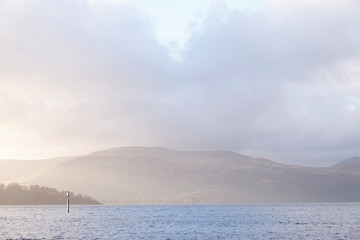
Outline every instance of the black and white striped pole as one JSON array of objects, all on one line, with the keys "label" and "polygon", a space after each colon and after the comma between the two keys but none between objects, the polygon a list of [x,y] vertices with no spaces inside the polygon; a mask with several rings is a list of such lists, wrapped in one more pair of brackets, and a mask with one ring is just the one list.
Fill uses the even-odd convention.
[{"label": "black and white striped pole", "polygon": [[70,193],[68,190],[67,195],[67,211],[69,214],[70,197]]}]

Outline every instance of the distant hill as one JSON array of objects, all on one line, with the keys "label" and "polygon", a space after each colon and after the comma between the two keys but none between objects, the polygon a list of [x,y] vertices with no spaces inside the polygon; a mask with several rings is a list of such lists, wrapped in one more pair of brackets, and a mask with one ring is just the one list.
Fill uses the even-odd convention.
[{"label": "distant hill", "polygon": [[21,182],[27,184],[35,184],[65,189],[90,195],[105,203],[229,203],[252,202],[303,202],[326,201],[360,201],[360,171],[356,171],[353,167],[342,167],[336,166],[324,168],[316,168],[287,165],[260,158],[254,158],[230,151],[178,151],[162,148],[128,147],[123,147],[95,152],[81,156],[73,157],[67,161],[63,161],[36,174],[31,174]]},{"label": "distant hill", "polygon": [[[0,184],[0,205],[62,205],[66,204],[66,191],[60,192],[53,188],[42,187],[35,185],[31,185],[30,187],[24,186],[14,183],[5,186],[4,184]],[[71,204],[92,205],[102,204],[94,199],[88,196],[84,196],[80,194],[70,193],[70,197]]]},{"label": "distant hill", "polygon": [[352,157],[345,160],[339,163],[334,165],[334,167],[348,167],[355,166],[360,167],[360,157],[354,156],[356,157]]}]

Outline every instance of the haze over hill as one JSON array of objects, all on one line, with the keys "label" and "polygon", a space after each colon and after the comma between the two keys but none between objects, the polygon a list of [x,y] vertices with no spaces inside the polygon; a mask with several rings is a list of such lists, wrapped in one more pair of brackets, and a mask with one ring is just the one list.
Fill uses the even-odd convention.
[{"label": "haze over hill", "polygon": [[13,182],[13,180],[17,179],[24,177],[31,177],[32,174],[37,174],[60,163],[71,159],[73,157],[60,157],[58,158],[47,159],[41,160],[0,160],[0,182],[9,182],[7,183]]},{"label": "haze over hill", "polygon": [[182,203],[186,202],[205,203],[269,202],[336,201],[360,201],[360,171],[354,170],[353,164],[360,164],[360,160],[356,158],[343,162],[331,167],[317,168],[286,165],[259,158],[254,158],[229,151],[178,151],[162,148],[128,147],[121,147],[96,152],[63,160],[38,173],[34,172],[17,180],[23,184],[35,184],[78,192],[92,196],[104,203]]}]

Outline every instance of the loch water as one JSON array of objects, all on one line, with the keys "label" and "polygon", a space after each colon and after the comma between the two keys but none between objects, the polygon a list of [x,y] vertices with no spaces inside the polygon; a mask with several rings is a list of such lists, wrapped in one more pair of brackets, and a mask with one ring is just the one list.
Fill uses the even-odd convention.
[{"label": "loch water", "polygon": [[309,203],[305,204],[251,204],[229,205],[161,205],[107,206],[71,206],[70,213],[66,213],[66,206],[0,206],[0,239],[252,239],[264,240],[269,239],[319,239],[323,240],[330,239],[360,239],[360,203]]}]

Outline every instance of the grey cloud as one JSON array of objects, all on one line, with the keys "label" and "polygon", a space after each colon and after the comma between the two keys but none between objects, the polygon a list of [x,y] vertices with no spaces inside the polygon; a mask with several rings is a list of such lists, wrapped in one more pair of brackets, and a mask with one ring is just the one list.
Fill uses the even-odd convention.
[{"label": "grey cloud", "polygon": [[270,82],[276,80],[307,80],[315,71],[329,71],[342,61],[348,61],[359,56],[360,48],[358,44],[360,35],[356,25],[359,20],[351,6],[345,6],[344,9],[336,9],[343,14],[336,14],[325,8],[315,12],[311,7],[300,10],[289,16],[275,15],[271,12],[265,10],[260,12],[251,13],[238,11],[230,11],[225,14],[211,16],[205,21],[203,31],[196,36],[190,41],[188,55],[191,60],[190,68],[202,71],[205,75],[204,79],[208,79],[207,73],[217,79],[221,76],[230,77],[235,77],[246,81],[258,79],[263,80],[271,78]]},{"label": "grey cloud", "polygon": [[[203,30],[190,41],[187,54],[190,79],[203,87],[210,101],[202,107],[206,114],[221,113],[220,118],[227,115],[238,125],[229,127],[233,131],[223,142],[240,150],[250,148],[283,151],[307,151],[309,155],[316,155],[323,151],[330,151],[348,137],[349,128],[356,132],[351,123],[359,120],[359,113],[348,111],[346,107],[348,95],[358,92],[360,88],[341,92],[332,87],[330,79],[339,82],[347,81],[346,72],[340,67],[348,61],[358,65],[360,32],[356,27],[358,20],[353,8],[359,5],[345,4],[342,9],[321,9],[316,12],[310,7],[302,9],[290,16],[281,16],[266,11],[251,13],[235,11],[220,15],[214,14],[205,21]],[[228,125],[222,120],[222,124],[213,124],[212,131],[224,131]],[[349,155],[358,153],[352,147],[343,145],[344,150],[349,147]],[[232,106],[224,114],[223,112],[228,106]],[[360,139],[356,137],[353,142],[358,143]],[[322,160],[334,161],[337,159],[333,158]],[[214,101],[223,103],[218,105]]]},{"label": "grey cloud", "polygon": [[[319,164],[333,162],[359,153],[355,147],[360,135],[356,123],[360,120],[359,103],[360,87],[356,80],[359,76],[359,72],[347,70],[348,65],[358,66],[360,53],[359,42],[360,33],[357,27],[359,5],[350,1],[336,9],[326,8],[315,11],[309,4],[288,15],[265,6],[262,11],[249,12],[224,8],[219,12],[211,10],[199,32],[194,32],[186,47],[183,63],[176,63],[169,58],[167,50],[156,42],[149,22],[131,4],[115,3],[92,5],[85,1],[38,1],[28,4],[23,1],[2,1],[1,11],[7,13],[0,18],[0,83],[2,91],[13,98],[21,97],[27,101],[41,102],[43,110],[35,115],[30,123],[17,123],[18,129],[31,129],[38,133],[38,144],[53,149],[62,148],[76,153],[121,145],[158,145],[179,149],[229,149],[293,163]],[[21,111],[21,107],[14,106],[16,110]],[[336,147],[338,154],[333,154]]]}]

